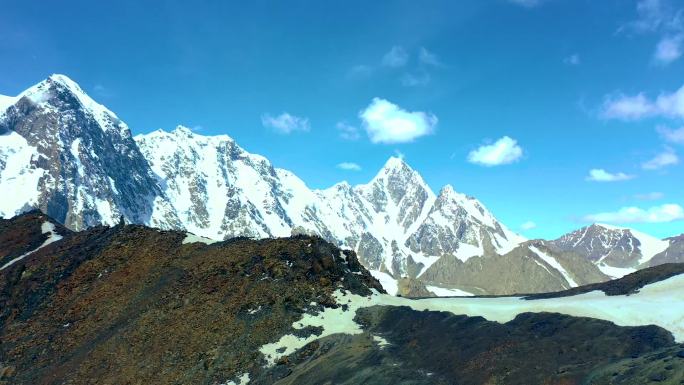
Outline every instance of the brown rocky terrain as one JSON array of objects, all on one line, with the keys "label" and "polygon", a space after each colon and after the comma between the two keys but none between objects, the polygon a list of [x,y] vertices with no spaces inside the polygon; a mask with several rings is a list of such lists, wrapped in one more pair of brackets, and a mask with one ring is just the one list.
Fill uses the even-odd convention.
[{"label": "brown rocky terrain", "polygon": [[[160,231],[140,226],[97,227],[81,233],[73,233],[0,272],[0,363],[4,383],[33,384],[92,383],[126,384],[219,383],[248,371],[259,371],[262,362],[258,348],[287,332],[305,309],[336,305],[330,295],[337,287],[362,295],[370,293],[369,287],[382,292],[381,286],[361,267],[353,253],[345,253],[319,238],[306,236],[258,241],[238,239],[212,245],[200,243],[182,244],[185,234],[173,231]],[[10,238],[12,243],[37,243],[33,229],[47,219],[34,211],[15,220],[1,222],[2,233],[25,238]]]},{"label": "brown rocky terrain", "polygon": [[[321,327],[293,328],[305,313],[313,314],[332,308],[350,311],[337,303],[334,294],[337,290],[365,296],[383,288],[361,265],[353,252],[343,251],[318,237],[302,235],[287,238],[256,240],[237,238],[208,245],[177,231],[162,231],[138,225],[121,225],[113,227],[95,227],[77,234],[56,226],[63,238],[36,251],[0,271],[0,384],[221,384],[238,383],[248,375],[251,384],[559,384],[605,383],[602,373],[616,365],[641,365],[660,353],[674,368],[664,378],[668,381],[681,381],[679,350],[670,332],[656,326],[620,327],[606,321],[548,313],[524,313],[506,323],[436,311],[414,311],[407,307],[377,306],[359,309],[354,319],[362,328],[361,335],[335,334],[315,340],[270,366],[259,349],[289,333],[301,337],[321,334]],[[51,219],[36,211],[8,220],[0,220],[0,258],[11,259],[35,249],[46,240],[40,226]],[[666,265],[655,270],[647,269],[595,289],[618,287],[616,293],[630,293],[644,285],[683,272],[682,265]],[[643,384],[644,375],[615,368],[623,384]]]}]

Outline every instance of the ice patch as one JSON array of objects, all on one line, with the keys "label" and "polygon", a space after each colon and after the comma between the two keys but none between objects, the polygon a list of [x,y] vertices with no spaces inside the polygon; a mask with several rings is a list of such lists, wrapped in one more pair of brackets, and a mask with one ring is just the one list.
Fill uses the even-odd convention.
[{"label": "ice patch", "polygon": [[474,294],[464,291],[457,289],[450,289],[427,285],[426,287],[428,291],[432,292],[434,294],[439,297],[466,297],[473,296]]},{"label": "ice patch", "polygon": [[343,293],[339,290],[334,294],[338,305],[348,305],[347,312],[340,306],[336,309],[328,308],[316,315],[306,314],[292,325],[296,329],[302,329],[308,326],[322,327],[324,332],[319,336],[312,335],[305,338],[300,338],[293,335],[283,335],[279,341],[262,346],[260,350],[267,360],[268,365],[272,365],[281,357],[292,353],[314,340],[338,333],[355,335],[363,332],[360,325],[353,321],[358,309],[377,305],[394,306],[407,306],[417,311],[445,311],[456,315],[481,316],[488,320],[503,323],[513,320],[517,315],[527,312],[550,312],[579,317],[589,317],[609,321],[621,326],[633,326],[656,325],[670,331],[678,343],[684,340],[684,275],[680,275],[646,286],[633,295],[607,296],[603,291],[594,291],[574,296],[534,300],[528,300],[518,297],[471,298],[464,297],[446,298],[429,298],[415,300],[376,293],[367,297]]},{"label": "ice patch", "polygon": [[1,95],[0,96],[0,116],[12,105],[16,103],[18,100],[18,98],[9,96]]},{"label": "ice patch", "polygon": [[390,345],[390,344],[386,339],[382,337],[377,335],[373,335],[372,337],[374,342],[376,342],[380,348]]},{"label": "ice patch", "polygon": [[81,178],[85,176],[84,166],[83,165],[81,161],[80,154],[80,147],[81,139],[77,137],[72,143],[70,147],[70,152],[71,154],[74,158],[75,164],[77,168],[78,174]]},{"label": "ice patch", "polygon": [[481,244],[479,244],[476,246],[463,242],[460,242],[457,250],[455,256],[461,261],[465,262],[469,259],[476,256],[484,256],[484,250]]},{"label": "ice patch", "polygon": [[621,278],[629,274],[633,273],[638,270],[634,268],[623,268],[613,267],[602,263],[598,263],[597,266],[601,272],[613,279]]},{"label": "ice patch", "polygon": [[231,380],[221,385],[246,385],[250,382],[249,373],[243,373],[242,375],[237,378],[237,382]]},{"label": "ice patch", "polygon": [[380,271],[374,270],[369,270],[372,276],[378,280],[381,284],[384,290],[390,295],[395,296],[398,292],[398,285],[397,281],[388,274]]},{"label": "ice patch", "polygon": [[578,285],[572,278],[562,265],[554,258],[543,252],[534,246],[530,246],[529,249],[536,254],[545,262],[559,272],[565,279],[570,286],[571,287],[577,287]]},{"label": "ice patch", "polygon": [[4,194],[0,202],[0,217],[12,217],[25,207],[36,207],[39,194],[38,188],[40,180],[46,173],[44,169],[32,167],[32,165],[40,156],[36,148],[29,145],[25,138],[13,131],[0,136],[0,164],[4,163],[4,169],[0,169],[0,184],[5,192],[12,192]]},{"label": "ice patch", "polygon": [[187,233],[185,238],[183,239],[182,244],[201,243],[203,243],[209,245],[213,244],[218,242],[219,241],[215,240],[198,236],[195,235],[190,233]]},{"label": "ice patch", "polygon": [[55,232],[55,225],[49,222],[44,222],[41,226],[41,230],[42,234],[49,234],[48,238],[37,248],[34,250],[24,254],[18,257],[13,259],[1,267],[0,266],[0,271],[6,268],[32,254],[46,246],[62,239],[62,236]]},{"label": "ice patch", "polygon": [[[295,329],[300,330],[306,327],[322,327],[323,329],[321,336],[312,335],[302,338],[288,334],[283,336],[276,342],[264,345],[260,348],[260,352],[265,356],[269,366],[273,365],[280,357],[289,355],[312,341],[334,334],[341,333],[355,335],[363,332],[360,326],[353,320],[357,309],[369,303],[369,298],[348,294],[344,294],[339,291],[334,294],[337,303],[341,305],[348,305],[347,311],[341,306],[335,309],[326,308],[321,312],[316,315],[306,314],[292,325]],[[389,298],[400,298],[387,295],[378,295]]]}]

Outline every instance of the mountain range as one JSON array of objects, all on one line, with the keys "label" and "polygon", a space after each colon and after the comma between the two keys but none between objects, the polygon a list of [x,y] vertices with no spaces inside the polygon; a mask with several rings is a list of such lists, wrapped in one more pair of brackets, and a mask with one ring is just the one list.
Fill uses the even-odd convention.
[{"label": "mountain range", "polygon": [[294,173],[273,166],[267,158],[246,151],[227,135],[202,136],[181,125],[170,132],[161,130],[133,137],[127,125],[110,110],[93,100],[74,81],[63,75],[53,75],[15,97],[0,96],[0,189],[5,197],[0,202],[0,216],[7,218],[37,208],[69,229],[78,231],[98,225],[115,225],[122,216],[126,222],[166,229],[184,230],[204,238],[223,240],[236,237],[267,238],[304,234],[317,235],[339,247],[356,251],[361,262],[389,293],[411,296],[530,293],[556,291],[619,277],[655,264],[684,261],[684,236],[661,240],[631,229],[599,224],[588,226],[553,240],[528,240],[508,229],[477,199],[458,192],[448,184],[435,194],[416,171],[400,158],[392,157],[369,183],[351,187],[346,181],[322,190],[311,189]]}]

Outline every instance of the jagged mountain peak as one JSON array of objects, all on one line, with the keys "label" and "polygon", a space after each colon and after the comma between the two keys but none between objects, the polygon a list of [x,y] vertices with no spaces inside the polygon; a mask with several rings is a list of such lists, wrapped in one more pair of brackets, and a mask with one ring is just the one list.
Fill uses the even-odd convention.
[{"label": "jagged mountain peak", "polygon": [[399,174],[408,175],[422,179],[419,173],[412,168],[403,158],[395,156],[391,156],[385,163],[376,175],[374,179],[376,180],[385,178],[390,176]]},{"label": "jagged mountain peak", "polygon": [[189,136],[193,135],[193,133],[191,129],[187,127],[182,125],[179,125],[171,132],[178,135],[179,134],[187,135]]},{"label": "jagged mountain peak", "polygon": [[[361,195],[365,196],[368,201],[372,203],[376,211],[381,211],[386,209],[388,204],[392,206],[399,205],[404,201],[408,203],[407,199],[417,198],[422,204],[426,201],[433,201],[435,197],[434,193],[427,184],[419,173],[409,166],[402,158],[398,157],[392,156],[387,161],[383,167],[369,183],[356,186],[355,188]],[[416,193],[420,197],[415,197]]]},{"label": "jagged mountain peak", "polygon": [[594,223],[564,235],[550,243],[556,248],[563,251],[571,251],[583,255],[598,266],[604,273],[612,277],[619,277],[629,273],[646,264],[657,255],[665,251],[671,243],[667,240],[662,240],[630,228],[600,223]]},{"label": "jagged mountain peak", "polygon": [[122,214],[130,222],[168,228],[181,226],[168,206],[150,169],[135,143],[126,124],[111,111],[88,96],[78,84],[66,76],[55,74],[29,88],[13,99],[13,104],[0,114],[0,132],[10,132],[0,140],[0,185],[12,191],[21,191],[20,198],[0,202],[0,215],[9,216],[37,207],[72,229],[82,229],[98,224],[114,224]]},{"label": "jagged mountain peak", "polygon": [[404,158],[396,156],[390,156],[386,162],[385,163],[383,167],[384,170],[398,169],[407,168],[412,168],[405,162]]},{"label": "jagged mountain peak", "polygon": [[456,192],[452,185],[450,184],[446,184],[441,188],[439,194],[437,195],[450,195],[455,193]]},{"label": "jagged mountain peak", "polygon": [[228,142],[234,145],[235,141],[231,136],[225,134],[217,135],[203,135],[184,125],[178,125],[173,129],[169,131],[160,128],[146,134],[139,134],[135,136],[135,141],[140,141],[152,138],[164,137],[176,141],[180,144],[184,142],[189,145],[193,143],[207,143],[211,142],[213,143]]},{"label": "jagged mountain peak", "polygon": [[27,89],[15,97],[5,97],[0,100],[0,118],[9,113],[9,107],[25,99],[41,107],[47,111],[76,114],[77,111],[95,120],[103,131],[113,130],[125,137],[131,136],[128,126],[113,112],[103,105],[97,102],[92,98],[74,81],[65,75],[59,74],[53,74],[44,80]]}]

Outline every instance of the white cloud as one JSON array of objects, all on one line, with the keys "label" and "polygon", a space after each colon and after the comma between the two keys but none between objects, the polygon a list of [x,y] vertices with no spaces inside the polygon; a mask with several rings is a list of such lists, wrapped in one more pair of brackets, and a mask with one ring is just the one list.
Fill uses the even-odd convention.
[{"label": "white cloud", "polygon": [[532,221],[527,221],[520,226],[521,229],[525,231],[533,229],[537,227],[536,223]]},{"label": "white cloud", "polygon": [[672,7],[669,1],[663,0],[642,0],[637,2],[637,19],[621,26],[617,32],[645,33],[660,34],[660,39],[653,54],[653,61],[658,64],[662,65],[666,65],[678,59],[682,54],[682,44],[684,41],[684,20],[683,13],[684,9],[677,9]]},{"label": "white cloud", "polygon": [[388,101],[380,98],[374,98],[368,107],[360,112],[359,116],[372,143],[401,143],[410,142],[420,137],[433,133],[438,120],[436,116],[432,114],[419,111],[412,112],[407,111]]},{"label": "white cloud", "polygon": [[265,114],[261,116],[262,124],[266,127],[274,129],[277,132],[283,134],[289,134],[297,131],[306,132],[310,130],[310,126],[308,118],[303,118],[292,115],[286,112],[274,117],[269,114]]},{"label": "white cloud", "polygon": [[657,130],[660,135],[668,142],[680,144],[684,144],[684,126],[677,129],[671,129],[667,127],[663,126],[658,126],[656,130]]},{"label": "white cloud", "polygon": [[437,66],[437,67],[442,66],[442,64],[438,57],[433,53],[429,51],[425,48],[421,46],[419,53],[419,59],[420,63],[428,65]]},{"label": "white cloud", "polygon": [[531,8],[540,5],[542,1],[540,0],[507,0],[511,3],[525,7]]},{"label": "white cloud", "polygon": [[648,98],[642,93],[632,96],[621,94],[606,97],[604,103],[602,110],[602,117],[609,119],[635,120],[643,118],[660,116],[675,118],[684,118],[684,85],[672,93],[661,93],[656,99],[652,100]]},{"label": "white cloud", "polygon": [[360,65],[356,65],[351,68],[347,73],[347,77],[352,78],[365,78],[370,76],[373,72],[373,68],[371,66],[362,64]]},{"label": "white cloud", "polygon": [[471,163],[477,164],[489,167],[508,164],[515,162],[521,158],[523,154],[523,150],[517,143],[517,141],[507,136],[504,136],[491,145],[484,145],[475,150],[471,151],[468,156],[467,160]]},{"label": "white cloud", "polygon": [[653,158],[647,161],[642,164],[642,168],[648,170],[654,170],[669,166],[679,164],[679,159],[676,153],[670,148],[666,148],[664,151],[658,154]]},{"label": "white cloud", "polygon": [[661,192],[649,192],[651,193],[640,194],[636,194],[634,197],[639,200],[650,201],[658,200],[663,199],[665,195]]},{"label": "white cloud", "polygon": [[615,212],[604,212],[585,216],[584,219],[590,222],[602,222],[623,224],[628,223],[657,223],[670,222],[684,219],[684,208],[677,204],[664,204],[659,206],[655,206],[647,209],[643,209],[638,207],[624,207]]},{"label": "white cloud", "polygon": [[350,125],[345,122],[338,122],[336,127],[339,132],[339,136],[343,139],[348,140],[357,140],[360,138],[360,134],[358,128],[354,126]]},{"label": "white cloud", "polygon": [[575,53],[565,58],[564,59],[563,61],[565,64],[575,66],[580,64],[581,62],[580,56],[579,55]]},{"label": "white cloud", "polygon": [[642,118],[654,114],[654,105],[641,92],[640,94],[633,96],[620,95],[616,97],[607,97],[604,103],[602,114],[604,118],[612,119],[633,120]]},{"label": "white cloud", "polygon": [[351,171],[359,171],[362,169],[361,166],[356,163],[350,162],[342,162],[337,165],[337,168],[344,170]]},{"label": "white cloud", "polygon": [[610,173],[602,169],[593,169],[589,171],[589,175],[586,179],[590,181],[603,182],[612,182],[629,180],[634,178],[634,176],[626,174],[621,172],[615,173]]},{"label": "white cloud", "polygon": [[393,46],[390,51],[385,54],[382,59],[382,64],[389,67],[401,67],[407,64],[409,57],[408,53],[404,49],[403,47],[399,46]]},{"label": "white cloud", "polygon": [[680,12],[672,8],[665,1],[657,0],[638,0],[636,11],[639,18],[626,24],[621,27],[617,32],[630,31],[640,33],[679,30],[682,26],[682,22]]},{"label": "white cloud", "polygon": [[403,75],[401,79],[402,85],[409,87],[421,86],[425,86],[430,82],[431,78],[428,73],[424,71],[416,74],[407,73]]},{"label": "white cloud", "polygon": [[654,55],[654,59],[658,64],[666,65],[678,59],[682,54],[682,43],[684,43],[684,34],[680,34],[673,36],[667,36],[661,39],[656,48]]}]

